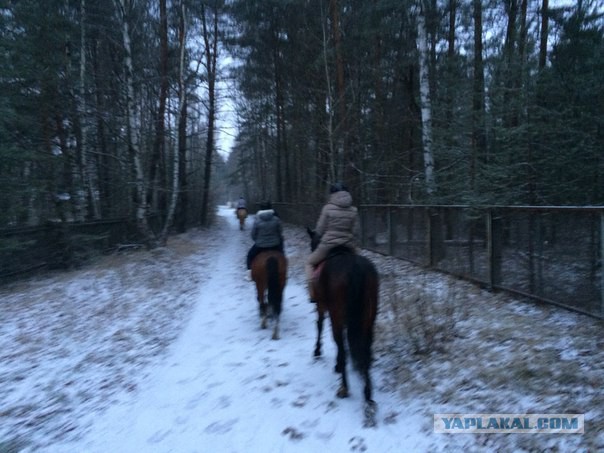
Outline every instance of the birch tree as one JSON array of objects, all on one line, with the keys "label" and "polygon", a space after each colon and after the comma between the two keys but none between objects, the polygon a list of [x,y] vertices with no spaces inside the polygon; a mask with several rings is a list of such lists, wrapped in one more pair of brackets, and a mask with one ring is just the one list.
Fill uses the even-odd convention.
[{"label": "birch tree", "polygon": [[131,156],[135,180],[134,185],[136,204],[136,215],[137,227],[148,247],[156,247],[156,240],[152,231],[149,226],[147,217],[148,213],[148,205],[146,201],[146,183],[142,160],[142,153],[138,137],[137,130],[134,86],[133,81],[134,69],[133,65],[131,40],[129,26],[129,15],[132,4],[132,0],[115,0],[118,13],[122,28],[122,35],[124,51],[124,72],[126,115],[126,121],[127,143]]},{"label": "birch tree", "polygon": [[436,189],[436,184],[434,172],[434,161],[432,145],[432,112],[430,90],[429,67],[429,55],[425,16],[425,5],[420,0],[417,18],[418,44],[420,105],[421,111],[422,133],[422,142],[424,162],[424,172],[427,195],[433,195]]},{"label": "birch tree", "polygon": [[217,108],[216,94],[218,47],[218,23],[219,19],[218,6],[218,2],[214,1],[214,9],[210,23],[208,23],[208,12],[204,2],[201,6],[202,36],[204,44],[204,51],[208,88],[207,121],[206,150],[204,164],[204,174],[201,215],[201,224],[206,225],[209,220],[210,187],[212,172],[212,164],[215,148],[216,107]]},{"label": "birch tree", "polygon": [[[186,115],[183,114],[183,110],[186,109],[185,56],[187,34],[186,21],[186,8],[184,2],[181,2],[180,14],[179,37],[179,80],[178,121],[185,121],[185,125],[179,123],[178,130],[186,129]],[[169,230],[172,225],[179,196],[179,186],[180,156],[181,140],[187,139],[179,133],[179,140],[178,149],[173,150],[172,169],[172,187],[170,200],[168,206],[168,210],[164,225],[159,237],[160,246],[166,243]]]},{"label": "birch tree", "polygon": [[165,153],[165,136],[166,129],[165,125],[166,107],[169,85],[168,71],[169,67],[168,56],[168,25],[166,0],[159,0],[160,23],[159,25],[160,57],[159,65],[160,79],[159,102],[156,120],[155,131],[155,135],[152,152],[149,174],[149,184],[147,196],[147,203],[152,204],[159,184],[159,167],[162,157]]}]

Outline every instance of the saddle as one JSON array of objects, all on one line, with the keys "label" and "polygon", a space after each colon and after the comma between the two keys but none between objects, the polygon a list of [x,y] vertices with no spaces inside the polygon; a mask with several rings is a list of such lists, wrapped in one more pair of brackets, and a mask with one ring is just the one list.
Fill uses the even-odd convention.
[{"label": "saddle", "polygon": [[351,248],[345,245],[341,245],[335,247],[330,250],[326,258],[321,261],[315,268],[312,275],[313,282],[317,282],[321,273],[321,272],[324,267],[326,262],[330,259],[336,256],[344,254],[355,254],[355,251]]}]

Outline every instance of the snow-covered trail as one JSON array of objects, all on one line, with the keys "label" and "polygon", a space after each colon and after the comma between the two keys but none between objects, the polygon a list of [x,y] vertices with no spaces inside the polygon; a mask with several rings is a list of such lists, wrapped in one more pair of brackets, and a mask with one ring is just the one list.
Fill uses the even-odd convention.
[{"label": "snow-covered trail", "polygon": [[312,356],[315,337],[315,314],[299,275],[291,272],[285,292],[280,341],[270,340],[271,331],[260,329],[253,284],[243,280],[244,270],[243,259],[250,244],[249,230],[239,231],[233,211],[222,207],[219,212],[222,228],[216,229],[215,258],[209,268],[198,270],[210,276],[200,284],[198,301],[191,319],[162,362],[151,369],[137,391],[122,395],[118,403],[95,417],[90,430],[77,442],[53,445],[46,451],[57,452],[293,452],[326,451],[330,452],[361,451],[373,452],[424,451],[428,449],[428,441],[420,431],[421,419],[413,414],[413,408],[404,408],[397,394],[380,392],[380,371],[374,368],[375,399],[378,404],[378,427],[371,429],[362,428],[362,385],[356,374],[351,374],[351,397],[344,400],[335,397],[339,377],[333,372],[335,350],[328,325],[324,332],[324,359],[316,361]]}]

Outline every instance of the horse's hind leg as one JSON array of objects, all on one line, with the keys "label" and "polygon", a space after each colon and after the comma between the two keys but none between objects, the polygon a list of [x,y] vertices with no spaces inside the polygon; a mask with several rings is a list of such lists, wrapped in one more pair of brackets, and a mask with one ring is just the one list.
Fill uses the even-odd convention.
[{"label": "horse's hind leg", "polygon": [[314,357],[320,357],[321,355],[321,339],[325,315],[324,314],[321,310],[317,309],[318,316],[317,323],[317,337],[316,346],[314,352]]},{"label": "horse's hind leg", "polygon": [[364,373],[364,378],[365,382],[364,393],[365,400],[364,415],[365,416],[364,425],[366,427],[373,427],[376,425],[376,421],[377,405],[373,399],[372,401],[372,384],[368,368]]},{"label": "horse's hind leg", "polygon": [[261,328],[266,330],[267,326],[267,317],[268,319],[267,312],[267,305],[262,301],[260,301],[260,308],[261,324]]},{"label": "horse's hind leg", "polygon": [[[341,398],[349,397],[349,395],[346,371],[346,354],[344,344],[344,338],[343,329],[338,329],[334,328],[333,333],[336,344],[338,349],[336,362],[335,371],[341,374],[341,383],[340,387],[337,392],[337,396]],[[333,318],[332,321],[333,324]]]},{"label": "horse's hind leg", "polygon": [[276,313],[273,317],[274,326],[272,338],[274,340],[278,340],[279,338],[279,324],[280,316],[277,314]]},{"label": "horse's hind leg", "polygon": [[264,329],[267,327],[267,305],[264,300],[264,290],[258,287],[257,292],[257,298],[259,306],[259,313],[261,320],[261,328]]}]

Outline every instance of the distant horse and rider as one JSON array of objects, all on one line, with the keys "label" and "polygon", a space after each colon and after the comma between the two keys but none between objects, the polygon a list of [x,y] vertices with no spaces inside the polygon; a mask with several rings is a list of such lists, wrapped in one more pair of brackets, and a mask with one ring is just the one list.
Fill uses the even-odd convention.
[{"label": "distant horse and rider", "polygon": [[245,228],[245,221],[248,215],[248,213],[245,200],[243,197],[240,197],[237,203],[236,211],[236,215],[239,221],[239,225],[241,231]]}]

